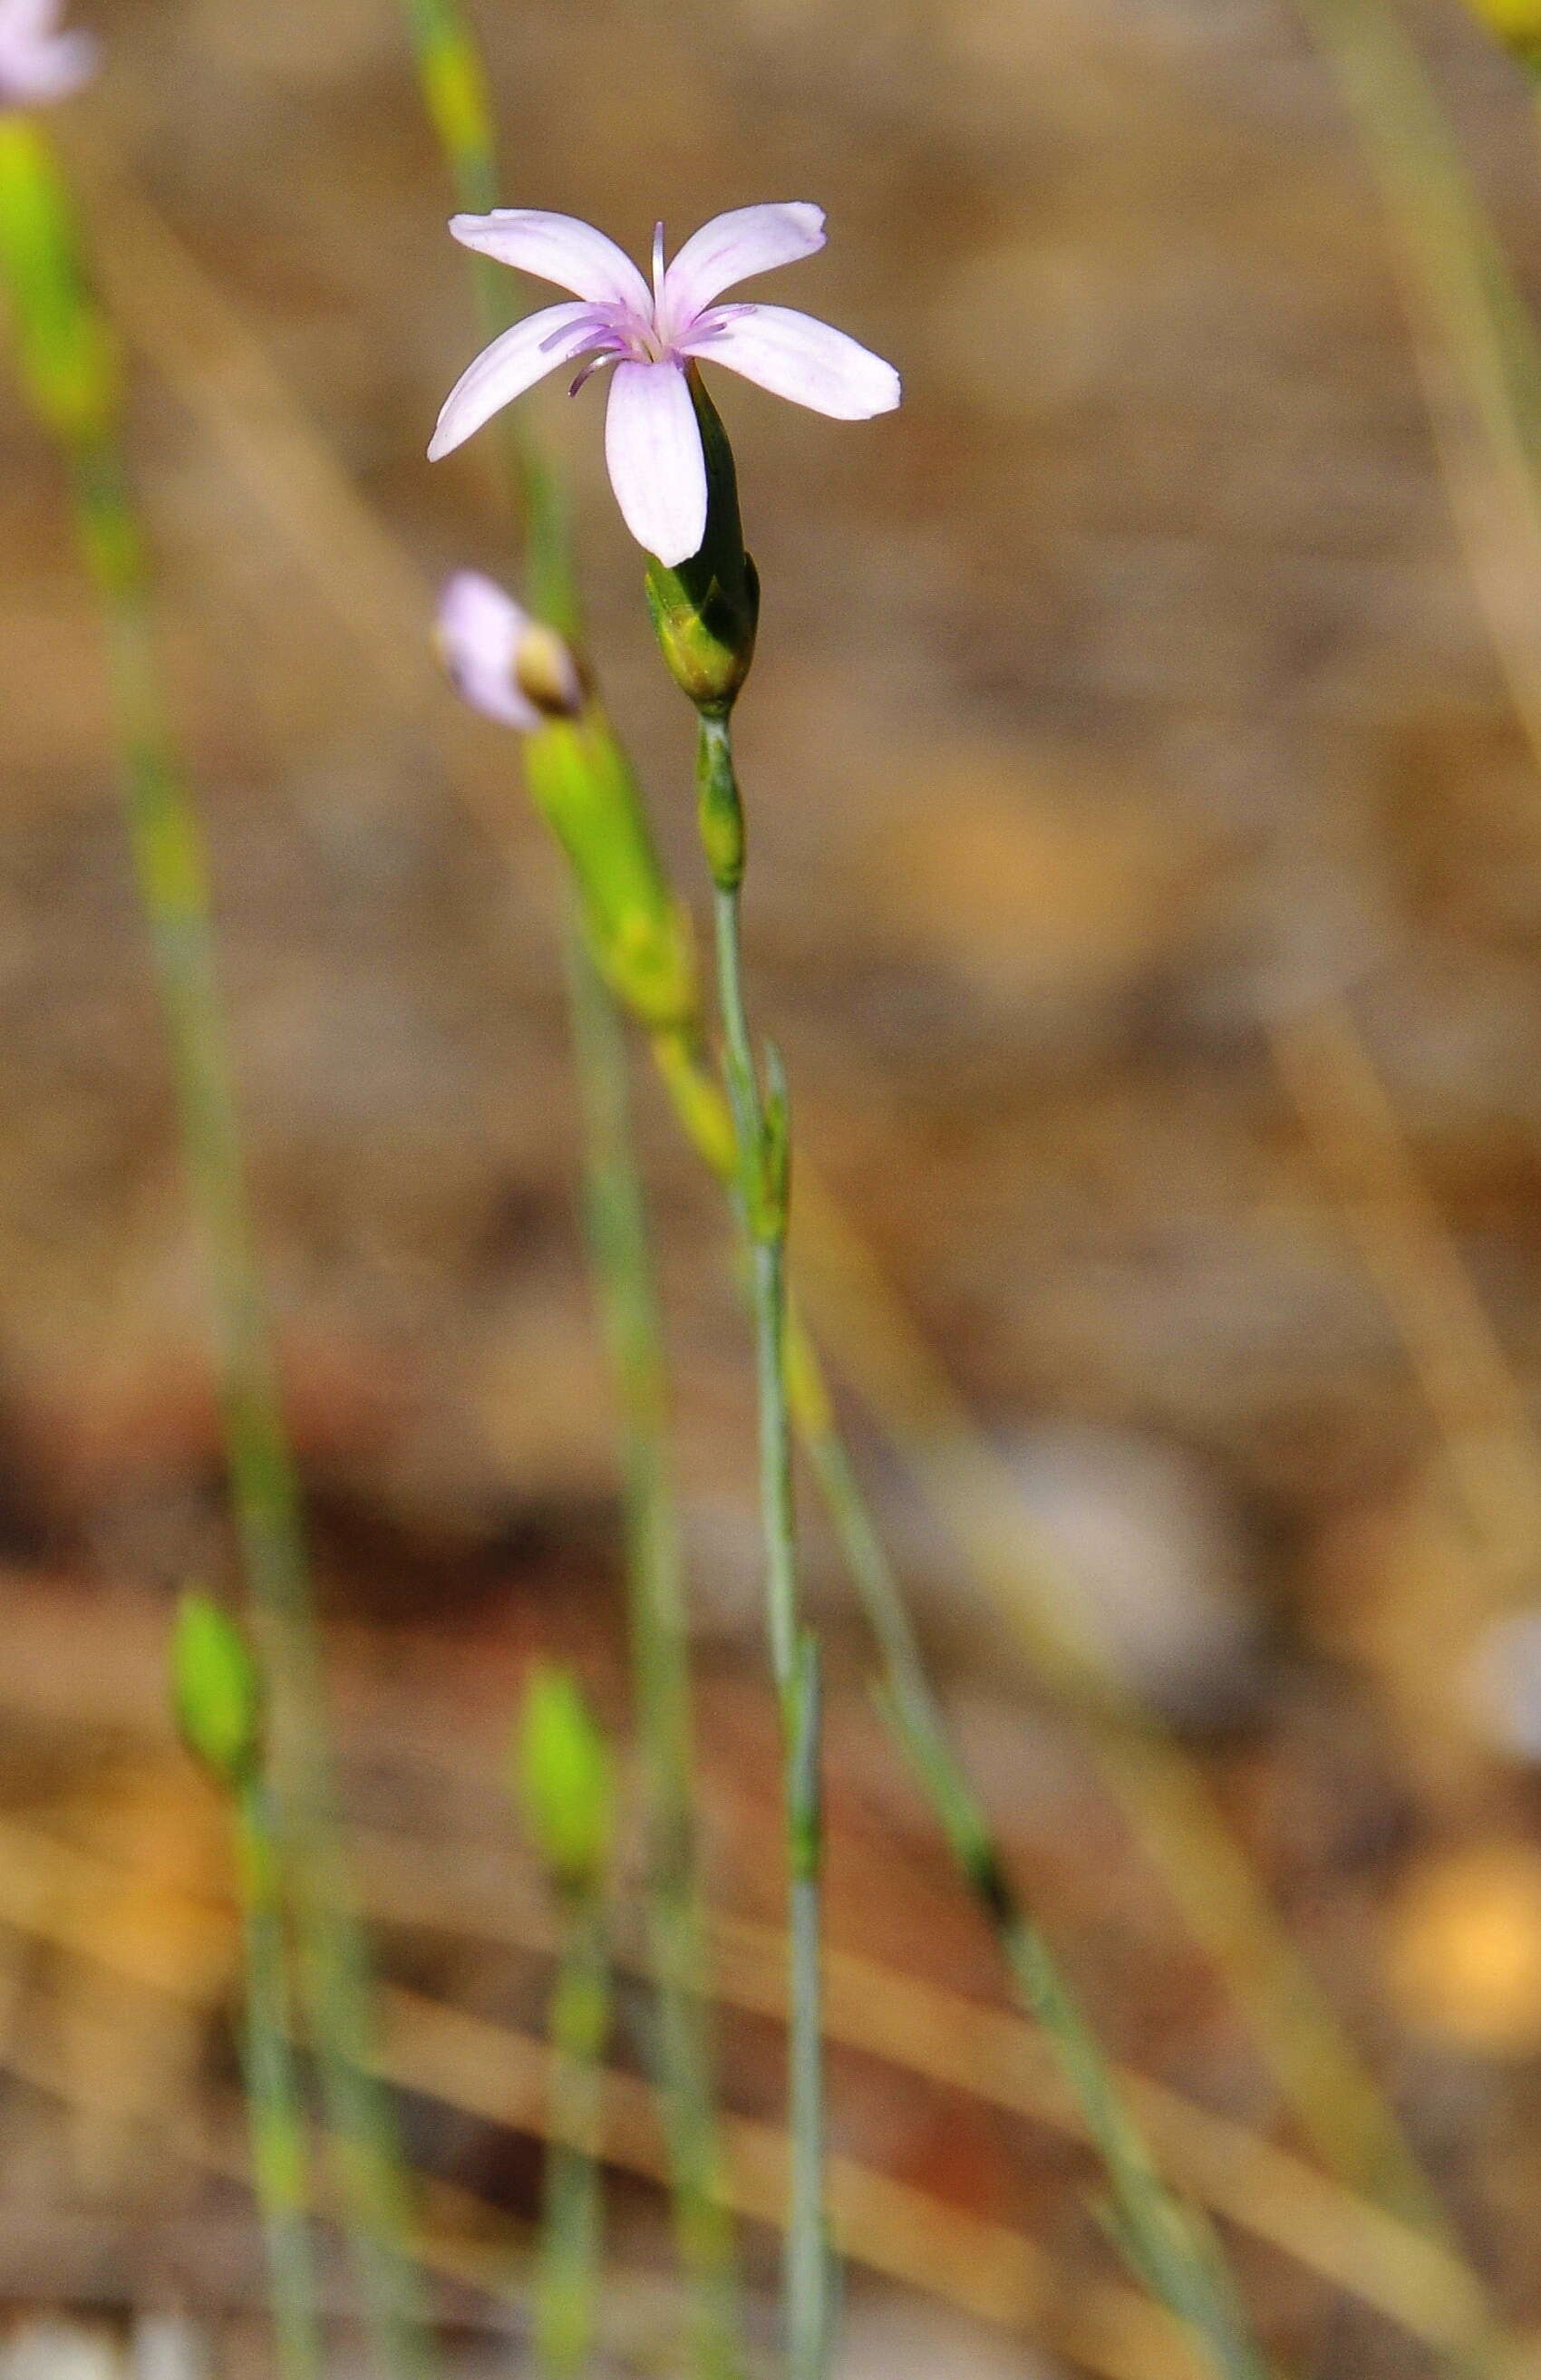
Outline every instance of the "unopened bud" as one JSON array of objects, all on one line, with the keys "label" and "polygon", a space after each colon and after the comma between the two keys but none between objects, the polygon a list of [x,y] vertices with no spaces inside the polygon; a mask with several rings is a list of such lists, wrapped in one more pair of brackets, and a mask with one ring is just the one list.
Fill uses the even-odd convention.
[{"label": "unopened bud", "polygon": [[572,650],[555,630],[533,618],[498,583],[475,571],[457,571],[442,592],[433,637],[440,656],[464,699],[485,715],[528,735],[536,732],[546,719],[577,717],[585,703],[582,674]]},{"label": "unopened bud", "polygon": [[189,1751],[225,1787],[244,1785],[256,1768],[261,1745],[261,1694],[256,1663],[240,1628],[218,1604],[200,1593],[188,1592],[180,1599],[172,1639],[171,1670],[173,1705],[179,1730]]},{"label": "unopened bud", "polygon": [[576,718],[583,709],[584,686],[578,664],[571,648],[556,631],[540,621],[531,620],[527,625],[515,653],[514,674],[518,688],[544,718]]},{"label": "unopened bud", "polygon": [[524,1819],[538,1855],[554,1883],[566,1891],[587,1894],[599,1889],[608,1860],[614,1823],[614,1794],[610,1750],[580,1687],[567,1670],[540,1663],[529,1676],[516,1738],[514,1782]]}]

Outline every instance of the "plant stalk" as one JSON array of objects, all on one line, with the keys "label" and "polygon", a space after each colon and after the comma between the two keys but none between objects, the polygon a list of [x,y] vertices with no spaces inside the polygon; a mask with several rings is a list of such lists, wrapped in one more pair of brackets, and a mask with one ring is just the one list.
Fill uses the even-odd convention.
[{"label": "plant stalk", "polygon": [[243,2059],[254,2188],[263,2231],[280,2380],[322,2380],[323,2346],[318,2313],[316,2260],[309,2228],[310,2188],[307,2123],[295,2049],[286,1959],[281,1853],[270,1793],[255,1774],[235,1790],[234,1805],[245,1953],[246,1999]]},{"label": "plant stalk", "polygon": [[248,1209],[233,1075],[226,1044],[202,832],[165,722],[152,629],[149,568],[122,449],[115,341],[82,277],[72,209],[50,146],[36,124],[18,115],[0,121],[0,266],[8,287],[23,382],[67,470],[78,538],[102,614],[133,868],[159,982],[188,1189],[207,1266],[227,1468],[246,1581],[273,1697],[273,1828],[297,1911],[305,1987],[348,2230],[378,2360],[396,2380],[416,2380],[428,2367],[430,2343],[406,2248],[406,2190],[390,2102],[371,2072],[370,1980],[362,1935],[348,1901],[332,1789],[325,1701],[301,1517]]},{"label": "plant stalk", "polygon": [[787,1101],[784,1082],[773,1051],[768,1062],[769,1096],[761,1091],[744,989],[740,922],[743,824],[727,717],[701,716],[698,770],[705,843],[714,879],[714,919],[725,1074],[737,1157],[733,1194],[751,1282],[756,1344],[760,1499],[770,1662],[780,1717],[789,1909],[789,2126],[791,2166],[783,2271],[788,2380],[822,2380],[831,2345],[831,2269],[824,2215],[825,2119],[819,1952],[822,1848],[819,1670],[816,1643],[800,1620],[786,1345],[786,1237],[789,1198]]}]

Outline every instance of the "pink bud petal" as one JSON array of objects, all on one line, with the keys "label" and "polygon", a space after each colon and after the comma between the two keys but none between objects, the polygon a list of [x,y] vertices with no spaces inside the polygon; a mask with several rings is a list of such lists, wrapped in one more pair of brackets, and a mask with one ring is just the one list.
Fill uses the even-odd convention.
[{"label": "pink bud petal", "polygon": [[714,321],[710,315],[685,343],[686,351],[734,370],[771,393],[834,419],[866,419],[897,407],[902,398],[901,382],[893,368],[839,330],[795,310],[756,303],[739,313],[730,309]]},{"label": "pink bud petal", "polygon": [[663,281],[663,310],[674,329],[682,334],[699,310],[725,289],[749,277],[819,251],[825,243],[823,209],[807,202],[783,202],[755,205],[725,212],[708,222],[688,239],[669,266]]},{"label": "pink bud petal", "polygon": [[625,523],[637,541],[667,566],[677,565],[699,551],[707,520],[707,478],[699,431],[685,372],[673,363],[647,364],[625,361],[615,368],[607,411],[606,456],[613,486]]},{"label": "pink bud petal", "polygon": [[475,358],[444,401],[428,453],[431,460],[440,459],[463,443],[498,410],[574,356],[597,329],[593,306],[568,300],[525,318],[497,338]]},{"label": "pink bud petal", "polygon": [[487,215],[460,214],[451,219],[451,233],[461,243],[501,262],[570,289],[591,302],[619,305],[646,323],[651,323],[651,296],[638,268],[609,237],[575,217],[535,210],[498,210]]},{"label": "pink bud petal", "polygon": [[98,44],[88,33],[57,31],[62,0],[0,0],[0,109],[48,103],[69,96],[93,76],[98,63]]},{"label": "pink bud petal", "polygon": [[450,579],[443,589],[438,612],[436,639],[443,660],[463,698],[485,715],[524,733],[540,725],[540,712],[519,689],[515,675],[519,645],[531,625],[527,614],[495,582],[477,572],[462,571]]}]

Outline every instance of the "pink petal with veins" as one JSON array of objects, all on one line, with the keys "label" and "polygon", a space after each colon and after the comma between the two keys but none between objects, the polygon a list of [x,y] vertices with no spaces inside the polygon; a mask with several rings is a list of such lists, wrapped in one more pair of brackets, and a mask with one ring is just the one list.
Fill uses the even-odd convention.
[{"label": "pink petal with veins", "polygon": [[662,316],[681,334],[697,314],[723,290],[751,276],[815,253],[825,245],[824,210],[809,202],[782,202],[755,205],[725,212],[708,222],[688,239],[669,266],[663,279]]},{"label": "pink petal with veins", "polygon": [[428,453],[432,461],[457,448],[497,411],[560,365],[569,361],[603,329],[593,305],[569,300],[525,318],[491,343],[471,363],[444,401]]},{"label": "pink petal with veins", "polygon": [[451,219],[450,231],[462,244],[504,263],[570,289],[589,301],[620,306],[648,323],[651,319],[651,297],[642,274],[625,252],[601,231],[568,215],[532,210],[498,210],[486,215],[460,214]]},{"label": "pink petal with veins", "polygon": [[727,308],[707,317],[684,343],[686,352],[733,370],[773,394],[835,419],[866,419],[895,408],[901,401],[901,380],[892,367],[842,332],[800,311],[756,303],[742,310]]},{"label": "pink petal with veins", "polygon": [[707,479],[699,431],[685,372],[673,363],[647,364],[624,360],[615,367],[607,412],[606,455],[612,483],[625,523],[637,541],[667,566],[675,566],[698,552],[706,530]]}]

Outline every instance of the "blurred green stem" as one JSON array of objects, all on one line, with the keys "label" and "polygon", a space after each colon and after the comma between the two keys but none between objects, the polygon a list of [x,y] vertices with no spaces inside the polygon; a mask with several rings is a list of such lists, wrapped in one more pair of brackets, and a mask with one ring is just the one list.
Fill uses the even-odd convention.
[{"label": "blurred green stem", "polygon": [[619,1018],[575,917],[566,937],[570,1005],[585,1124],[585,1184],[588,1242],[608,1347],[624,1415],[625,1501],[632,1650],[648,1812],[649,1948],[659,1990],[657,2072],[669,2151],[678,2246],[692,2284],[693,2369],[705,2380],[724,2380],[739,2368],[732,2227],[722,2205],[705,1981],[706,1964],[695,1818],[687,1633],[680,1549],[667,1463],[668,1402],[662,1335],[630,1116],[626,1047]]},{"label": "blurred green stem", "polygon": [[263,2228],[280,2380],[320,2380],[324,2352],[317,2310],[317,2271],[309,2222],[310,2197],[307,2125],[294,2046],[285,1936],[281,1856],[268,1788],[254,1775],[236,1790],[234,1803],[242,1908],[246,1980],[244,2070],[254,2187]]},{"label": "blurred green stem", "polygon": [[348,2228],[382,2366],[403,2376],[421,2374],[431,2360],[416,2277],[406,2250],[408,2207],[402,2155],[387,2095],[373,2075],[370,1961],[343,1862],[328,1747],[329,1728],[298,1498],[249,1221],[232,1077],[218,989],[201,832],[175,763],[161,713],[143,564],[118,453],[103,439],[72,454],[78,519],[103,605],[115,698],[126,762],[128,820],[136,873],[160,973],[188,1177],[209,1260],[232,1492],[253,1611],[273,1694],[273,1769],[319,2070]]},{"label": "blurred green stem", "polygon": [[154,649],[147,564],[120,444],[115,343],[82,280],[71,210],[50,149],[36,125],[18,116],[0,123],[0,247],[25,382],[68,468],[79,537],[102,610],[134,870],[159,978],[188,1181],[208,1269],[231,1491],[254,1620],[273,1691],[274,1819],[297,1909],[307,1997],[349,2231],[381,2367],[406,2380],[427,2369],[430,2349],[406,2239],[406,2185],[389,2100],[370,2072],[371,2027],[367,1952],[349,1903],[333,1804],[325,1702],[299,1507],[249,1219],[234,1089],[219,990],[202,834],[164,722]]},{"label": "blurred green stem", "polygon": [[588,2365],[595,2342],[601,2289],[602,2209],[601,2167],[604,2049],[610,2026],[611,1984],[602,1902],[597,1891],[571,1895],[564,1914],[564,1938],[551,2005],[550,2029],[552,2055],[549,2133],[541,2226],[535,2289],[535,2348],[538,2368],[552,2380],[574,2380]]}]

